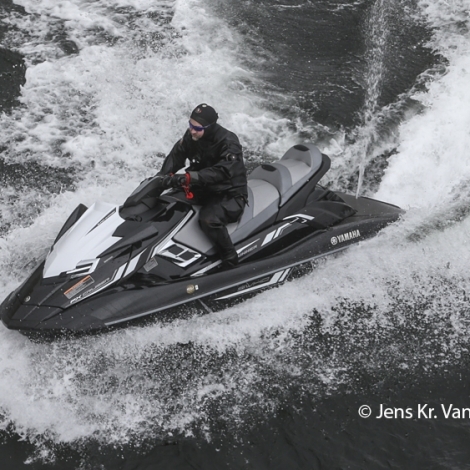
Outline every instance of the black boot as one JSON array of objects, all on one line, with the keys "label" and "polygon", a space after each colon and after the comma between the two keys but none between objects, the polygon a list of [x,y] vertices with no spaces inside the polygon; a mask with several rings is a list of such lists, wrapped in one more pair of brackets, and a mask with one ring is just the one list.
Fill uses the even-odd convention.
[{"label": "black boot", "polygon": [[239,261],[237,252],[234,250],[226,256],[224,256],[220,259],[222,259],[222,267],[225,268],[232,268],[237,266]]}]

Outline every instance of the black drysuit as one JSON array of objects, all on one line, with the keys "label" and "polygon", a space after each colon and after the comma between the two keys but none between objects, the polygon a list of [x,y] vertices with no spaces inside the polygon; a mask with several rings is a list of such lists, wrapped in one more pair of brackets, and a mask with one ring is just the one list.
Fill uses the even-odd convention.
[{"label": "black drysuit", "polygon": [[204,131],[203,137],[194,142],[188,129],[181,140],[176,143],[164,162],[159,174],[166,175],[173,173],[184,167],[187,159],[191,163],[186,170],[191,176],[191,190],[194,194],[197,202],[203,206],[200,212],[199,222],[202,229],[212,242],[223,260],[230,260],[236,257],[236,253],[226,227],[228,223],[236,222],[242,215],[247,198],[247,180],[241,145],[237,136],[218,124],[214,124]]}]

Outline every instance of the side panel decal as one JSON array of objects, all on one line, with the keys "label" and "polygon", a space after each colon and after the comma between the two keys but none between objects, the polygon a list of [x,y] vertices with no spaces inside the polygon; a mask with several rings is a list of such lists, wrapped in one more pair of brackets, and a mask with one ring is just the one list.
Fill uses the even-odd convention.
[{"label": "side panel decal", "polygon": [[237,292],[220,297],[216,298],[216,300],[223,300],[231,298],[257,290],[272,286],[284,282],[292,268],[287,268],[287,269],[279,271],[270,276],[261,278],[261,279],[253,281],[249,283],[243,284],[239,287]]}]

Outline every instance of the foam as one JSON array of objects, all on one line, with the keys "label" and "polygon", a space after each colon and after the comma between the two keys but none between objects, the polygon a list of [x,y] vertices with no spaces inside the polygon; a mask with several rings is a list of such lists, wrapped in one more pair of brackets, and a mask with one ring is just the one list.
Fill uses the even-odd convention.
[{"label": "foam", "polygon": [[[417,205],[420,210],[410,210],[399,223],[386,229],[380,236],[318,266],[311,274],[224,311],[165,324],[131,328],[103,336],[36,345],[15,332],[0,328],[0,427],[5,430],[10,423],[19,434],[33,442],[74,443],[86,438],[117,445],[181,434],[210,433],[222,419],[231,430],[257,412],[263,416],[275,409],[294,385],[314,396],[322,390],[330,392],[358,368],[379,368],[382,349],[394,349],[390,357],[412,372],[414,361],[438,363],[423,340],[415,357],[406,354],[396,332],[397,325],[415,326],[398,307],[411,302],[411,311],[426,302],[426,315],[442,342],[458,353],[458,341],[469,336],[459,289],[468,289],[468,217],[455,218],[446,225],[439,224],[446,201],[468,180],[468,161],[462,150],[468,147],[468,62],[465,35],[438,36],[446,25],[438,23],[438,10],[444,11],[442,22],[453,13],[440,2],[428,2],[428,20],[437,27],[436,46],[441,44],[451,61],[448,72],[419,97],[428,110],[401,125],[399,153],[392,159],[377,196],[407,206]],[[297,137],[290,121],[267,111],[263,101],[253,90],[259,79],[239,59],[245,53],[243,39],[195,0],[156,3],[144,0],[86,2],[20,1],[28,11],[42,15],[33,20],[13,18],[21,33],[8,37],[28,56],[28,79],[22,94],[22,108],[1,117],[1,136],[9,144],[5,157],[9,163],[35,161],[55,167],[76,169],[75,190],[46,196],[39,187],[17,192],[19,209],[29,207],[39,195],[44,206],[28,220],[18,221],[0,240],[1,298],[7,295],[31,271],[30,260],[40,261],[69,213],[81,202],[89,205],[96,199],[121,203],[141,178],[153,173],[186,124],[188,110],[202,100],[218,104],[222,123],[236,131],[251,150],[280,156]],[[174,7],[171,25],[152,23],[163,39],[137,46],[144,38],[148,20],[139,19],[142,30],[129,30],[114,18],[122,18],[116,7],[161,11],[167,19]],[[78,55],[65,56],[55,43],[43,44],[46,33],[60,20],[81,49]],[[453,8],[468,11],[466,2],[453,2]],[[356,307],[367,313],[357,321],[353,314]],[[103,31],[118,42],[103,42]],[[22,33],[30,39],[21,45]]]},{"label": "foam", "polygon": [[427,21],[436,29],[432,45],[449,60],[446,73],[437,80],[429,84],[426,92],[413,96],[425,106],[423,112],[402,124],[400,128],[398,153],[391,160],[377,196],[405,207],[430,207],[448,204],[455,192],[470,183],[470,158],[469,154],[470,138],[468,131],[470,124],[470,90],[468,86],[470,78],[470,38],[468,33],[460,33],[457,26],[460,21],[468,21],[469,1],[445,2],[433,1],[420,3]]},{"label": "foam", "polygon": [[[24,53],[28,62],[27,79],[21,99],[25,107],[11,119],[3,115],[2,123],[9,135],[21,136],[21,142],[10,155],[11,160],[22,161],[29,159],[56,166],[85,165],[92,161],[107,168],[119,159],[123,165],[140,167],[141,173],[150,160],[157,164],[161,161],[152,156],[166,154],[185,129],[188,114],[195,104],[207,100],[220,110],[220,123],[238,133],[244,145],[256,152],[273,152],[278,157],[296,138],[295,127],[266,109],[264,101],[249,90],[262,82],[241,64],[250,53],[244,47],[242,38],[207,11],[198,0],[183,0],[152,5],[148,2],[65,2],[20,0],[28,13],[40,15],[32,22],[30,17],[15,18],[14,24],[32,37],[26,45],[12,33],[9,41]],[[45,41],[49,28],[56,28],[59,21],[63,23],[66,33],[79,45],[79,55],[65,56],[60,50],[60,44]],[[155,20],[132,19],[133,29],[126,29],[128,17],[120,19],[123,13],[116,11],[117,7],[127,6],[146,12],[157,10],[161,4],[162,16]],[[113,38],[118,41],[112,48],[101,36]],[[174,14],[169,26],[166,20],[174,7]],[[152,39],[152,32],[161,35],[159,40]],[[33,58],[42,62],[33,63]]]},{"label": "foam", "polygon": [[[13,15],[9,20],[18,29],[9,31],[6,41],[25,55],[28,68],[21,98],[22,106],[1,118],[1,138],[8,145],[4,155],[7,164],[37,162],[42,166],[71,170],[75,190],[52,195],[33,184],[21,192],[12,183],[7,190],[18,200],[15,206],[5,206],[5,218],[13,225],[0,241],[0,268],[4,274],[0,283],[1,298],[18,285],[44,256],[65,219],[80,202],[89,205],[96,199],[121,203],[143,177],[154,174],[164,156],[186,128],[189,110],[204,100],[218,107],[221,124],[235,131],[250,150],[279,157],[296,140],[293,123],[267,110],[266,102],[251,90],[263,83],[245,66],[248,54],[241,37],[207,10],[201,1],[183,0],[174,2],[18,0],[30,16]],[[229,311],[174,324],[129,330],[104,337],[37,346],[15,332],[0,329],[2,361],[0,377],[2,429],[13,423],[15,431],[31,441],[76,442],[87,436],[115,444],[176,431],[192,434],[194,425],[209,416],[210,400],[222,399],[224,394],[234,397],[235,405],[227,413],[227,420],[244,411],[237,406],[254,392],[252,384],[263,383],[257,361],[247,365],[241,378],[238,366],[217,378],[211,365],[214,355],[223,358],[233,350],[242,356],[258,349],[259,336],[279,327],[281,334],[276,344],[282,347],[286,327],[301,328],[301,318],[315,299],[307,295],[282,306],[283,293],[267,296],[246,308],[240,306]],[[182,361],[193,361],[200,370],[199,378],[189,379],[191,366],[182,367],[187,379],[175,371],[166,374],[153,369],[157,353],[157,366],[163,370],[173,349]],[[58,42],[47,39],[50,32],[65,31],[65,38],[78,44],[79,54],[65,55]],[[192,344],[196,351],[187,355],[180,344]],[[285,309],[299,310],[286,322]],[[28,215],[15,222],[16,210]],[[153,20],[139,13],[156,12]],[[259,397],[261,408],[269,404]],[[150,379],[144,370],[154,371]]]}]

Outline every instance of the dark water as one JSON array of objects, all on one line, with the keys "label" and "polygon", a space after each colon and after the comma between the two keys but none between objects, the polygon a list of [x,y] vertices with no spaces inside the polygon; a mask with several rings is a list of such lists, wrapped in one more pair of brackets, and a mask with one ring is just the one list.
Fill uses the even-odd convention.
[{"label": "dark water", "polygon": [[[0,107],[3,111],[7,111],[13,106],[18,104],[17,98],[20,92],[20,87],[26,82],[24,77],[26,68],[22,56],[17,52],[4,48],[0,48],[0,69],[1,73],[0,102]],[[4,0],[2,3],[2,15],[6,14],[10,10],[16,8],[11,2]],[[4,23],[0,23],[0,41],[3,37],[4,33],[8,28]]]},{"label": "dark water", "polygon": [[[350,2],[331,0],[322,2],[270,1],[233,2],[227,7],[224,2],[216,3],[217,7],[230,23],[245,31],[259,53],[267,58],[260,67],[262,76],[270,83],[274,90],[289,99],[289,106],[281,110],[285,114],[296,115],[300,112],[304,118],[326,125],[331,129],[343,126],[351,127],[362,119],[361,112],[364,106],[367,92],[367,79],[371,65],[367,60],[369,19],[374,2],[368,1]],[[434,52],[424,46],[430,35],[425,26],[411,20],[405,10],[407,4],[413,8],[413,1],[396,3],[383,2],[387,11],[386,25],[389,31],[384,62],[384,75],[377,98],[377,106],[382,107],[395,101],[399,95],[408,91],[414,86],[418,75],[436,63],[437,59]]]},{"label": "dark water", "polygon": [[[82,370],[74,378],[76,395],[67,396],[64,403],[76,405],[77,418],[87,417],[94,425],[100,419],[79,403],[86,397],[103,396],[118,407],[124,404],[114,396],[127,393],[140,397],[140,406],[162,407],[142,414],[144,422],[126,432],[96,431],[68,442],[51,426],[47,432],[36,434],[11,416],[0,436],[0,469],[66,470],[208,469],[470,469],[470,392],[468,377],[468,304],[466,279],[444,277],[447,265],[437,265],[435,271],[397,278],[393,273],[384,281],[363,275],[351,260],[344,268],[360,272],[352,278],[360,289],[368,290],[372,282],[383,283],[392,300],[383,310],[372,302],[332,298],[328,317],[312,304],[305,327],[274,326],[244,347],[205,348],[188,341],[176,341],[169,346],[136,347],[135,354],[120,356],[114,340],[103,340],[104,350],[91,342],[34,347],[29,357],[38,369],[38,379],[27,385],[43,400],[40,387],[54,395],[43,368],[50,365],[60,387],[67,383],[60,373],[68,367]],[[373,129],[374,139],[384,139],[408,114],[420,110],[412,95],[438,76],[446,60],[426,45],[433,33],[430,27],[413,16],[418,4],[411,2],[268,1],[213,1],[205,6],[242,36],[250,53],[243,59],[259,80],[246,83],[249,90],[266,100],[266,109],[288,120],[297,137],[327,139],[342,132],[351,146],[360,140],[364,129]],[[88,161],[63,169],[34,158],[23,162],[2,144],[0,163],[2,189],[13,186],[18,187],[17,200],[21,202],[21,188],[34,187],[46,199],[66,189],[73,191],[83,176]],[[0,49],[0,105],[6,114],[22,108],[18,101],[26,67],[18,50]],[[191,425],[185,427],[170,423],[183,410],[191,410],[194,391],[215,377],[234,388],[199,404]],[[368,161],[363,184],[369,191],[377,187],[397,143],[393,139],[387,151]],[[49,199],[21,217],[3,217],[0,235],[31,222],[50,204]],[[351,189],[357,185],[358,164],[346,159],[338,165],[345,175],[333,177],[335,184]],[[65,55],[79,53],[69,37],[50,35],[44,41],[68,41]],[[8,0],[2,4],[2,18],[7,18],[14,9],[20,16],[28,13]],[[358,411],[363,404],[371,407],[372,417],[361,418]],[[2,198],[3,212],[15,205],[14,197]],[[377,418],[381,405],[391,408],[389,418]],[[25,404],[26,414],[39,413],[33,400]],[[158,34],[155,48],[166,47],[165,33]],[[118,11],[125,18],[137,19],[130,7]],[[120,40],[103,35],[99,43],[117,44]],[[326,332],[321,324],[332,316],[336,319]],[[454,334],[455,316],[461,323],[461,336]],[[2,386],[2,394],[14,393],[15,387]],[[10,31],[7,22],[2,23],[0,34]],[[454,409],[454,415],[446,418],[443,410]],[[465,214],[455,217],[456,224],[465,219]],[[286,300],[286,318],[292,313]],[[90,36],[97,37],[100,31],[90,30]],[[161,20],[163,32],[168,22]],[[341,261],[334,260],[341,272]]]},{"label": "dark water", "polygon": [[[52,465],[36,462],[24,465],[24,459],[35,453],[35,445],[19,441],[17,436],[3,434],[0,456],[3,469],[117,469],[121,470],[140,469],[213,469],[228,468],[261,470],[266,469],[433,469],[468,469],[470,428],[468,415],[463,419],[445,419],[440,405],[468,408],[470,388],[465,378],[468,369],[462,368],[440,374],[389,377],[377,383],[375,377],[362,377],[355,391],[341,389],[327,397],[319,398],[304,391],[291,391],[291,398],[267,416],[250,418],[242,432],[235,436],[223,429],[209,442],[203,439],[189,438],[176,438],[172,441],[140,443],[138,449],[128,445],[121,448],[99,445],[92,440],[77,447],[61,446],[55,449],[55,461]],[[377,419],[381,403],[389,407],[411,409],[416,417],[411,419]],[[370,405],[374,413],[370,419],[358,418],[358,408],[365,404]],[[428,404],[425,414],[418,418],[418,406]],[[437,410],[437,418],[428,418],[429,407]]]}]

